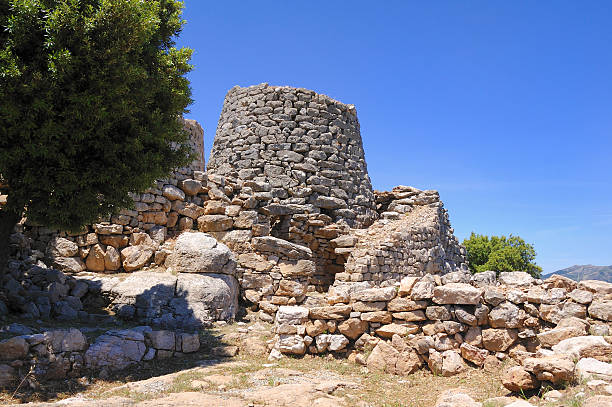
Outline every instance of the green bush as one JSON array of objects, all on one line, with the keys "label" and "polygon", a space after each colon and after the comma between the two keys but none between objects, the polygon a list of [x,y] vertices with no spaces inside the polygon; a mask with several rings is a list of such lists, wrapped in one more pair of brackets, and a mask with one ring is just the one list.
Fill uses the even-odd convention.
[{"label": "green bush", "polygon": [[127,193],[145,190],[156,179],[164,177],[173,169],[190,161],[187,138],[178,120],[191,102],[191,92],[186,75],[192,68],[189,62],[192,50],[184,48],[177,49],[173,41],[182,29],[182,2],[171,0],[0,0],[0,190],[8,195],[8,202],[0,213],[0,276],[6,252],[6,235],[21,216],[27,216],[30,221],[54,228],[73,230],[133,204]]},{"label": "green bush", "polygon": [[533,245],[527,243],[521,238],[517,236],[490,236],[476,234],[472,232],[469,238],[464,240],[463,244],[467,251],[467,258],[471,272],[474,273],[492,270],[497,272],[516,271],[524,271],[529,273],[536,278],[540,277],[542,271],[541,267],[535,264],[536,253]]}]

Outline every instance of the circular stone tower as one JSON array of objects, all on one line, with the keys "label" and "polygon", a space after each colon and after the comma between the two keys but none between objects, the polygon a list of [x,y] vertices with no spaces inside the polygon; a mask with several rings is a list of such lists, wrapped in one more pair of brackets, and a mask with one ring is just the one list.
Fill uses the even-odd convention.
[{"label": "circular stone tower", "polygon": [[353,227],[369,226],[377,216],[375,209],[375,198],[367,171],[359,124],[355,108],[310,90],[261,84],[244,88],[236,86],[227,93],[219,121],[207,169],[210,172],[236,179],[239,185],[269,187],[272,201],[281,204],[306,205],[312,209],[328,215],[335,221],[343,219]]}]

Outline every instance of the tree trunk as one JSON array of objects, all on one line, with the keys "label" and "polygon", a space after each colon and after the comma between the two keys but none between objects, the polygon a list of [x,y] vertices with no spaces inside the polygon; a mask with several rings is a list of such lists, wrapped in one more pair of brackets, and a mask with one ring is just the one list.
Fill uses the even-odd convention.
[{"label": "tree trunk", "polygon": [[20,215],[14,212],[5,210],[0,210],[0,281],[6,272],[9,254],[9,238],[20,218]]}]

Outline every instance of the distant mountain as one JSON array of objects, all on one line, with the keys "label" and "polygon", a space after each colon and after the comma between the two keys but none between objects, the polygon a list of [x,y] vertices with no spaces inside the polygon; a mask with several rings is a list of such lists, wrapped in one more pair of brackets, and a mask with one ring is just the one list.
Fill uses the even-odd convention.
[{"label": "distant mountain", "polygon": [[570,278],[576,281],[587,280],[600,280],[612,283],[612,266],[577,265],[576,265],[560,270],[554,272],[548,275],[557,274]]}]

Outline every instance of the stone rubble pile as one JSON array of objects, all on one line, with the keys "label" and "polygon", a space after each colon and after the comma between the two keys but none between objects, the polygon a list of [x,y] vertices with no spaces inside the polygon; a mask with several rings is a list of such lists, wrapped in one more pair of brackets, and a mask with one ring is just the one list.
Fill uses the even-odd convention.
[{"label": "stone rubble pile", "polygon": [[183,234],[169,245],[169,253],[166,262],[174,273],[142,271],[123,276],[104,275],[91,273],[80,273],[73,276],[57,270],[16,261],[10,263],[9,272],[4,278],[4,301],[0,298],[0,315],[11,309],[23,318],[42,319],[50,318],[67,321],[79,320],[86,322],[95,322],[110,312],[123,320],[135,320],[155,326],[190,329],[208,324],[217,320],[230,320],[235,317],[238,307],[239,285],[235,277],[236,267],[235,257],[229,248],[208,235],[198,232]]},{"label": "stone rubble pile", "polygon": [[89,372],[97,372],[103,375],[109,372],[122,369],[143,361],[177,357],[200,350],[200,339],[197,333],[162,330],[154,330],[146,325],[133,328],[108,331],[90,342],[80,330],[74,328],[49,330],[41,333],[35,333],[17,336],[0,341],[0,388],[14,385],[25,376],[31,388],[37,388],[40,381],[80,377]]},{"label": "stone rubble pile", "polygon": [[[560,276],[553,276],[545,280],[536,280],[525,272],[501,273],[498,279],[493,271],[473,275],[459,271],[440,276],[429,274],[422,277],[404,277],[399,284],[378,288],[370,282],[335,284],[325,298],[306,298],[303,306],[279,306],[275,319],[275,350],[283,354],[302,355],[306,353],[340,352],[372,369],[401,375],[411,373],[425,364],[435,373],[447,376],[457,374],[471,365],[481,367],[511,357],[522,364],[509,374],[508,383],[520,382],[521,388],[534,388],[544,381],[556,384],[573,380],[576,361],[585,358],[594,358],[603,362],[612,362],[612,337],[610,331],[612,304],[612,284],[599,281],[583,281],[578,283]],[[593,362],[584,371],[597,368]],[[514,392],[517,385],[505,383]],[[609,369],[598,378],[609,375]]]}]

